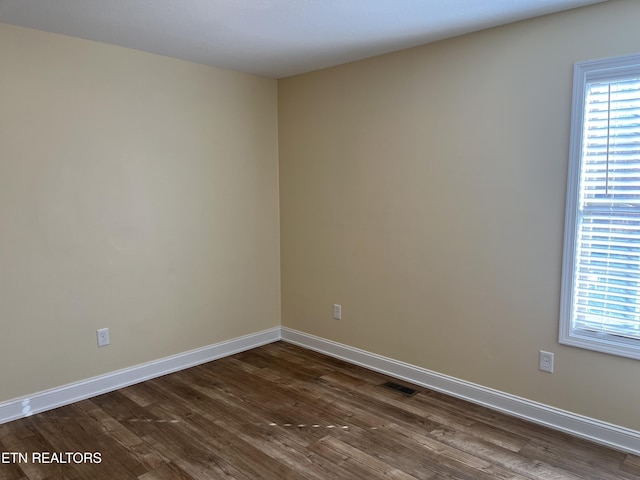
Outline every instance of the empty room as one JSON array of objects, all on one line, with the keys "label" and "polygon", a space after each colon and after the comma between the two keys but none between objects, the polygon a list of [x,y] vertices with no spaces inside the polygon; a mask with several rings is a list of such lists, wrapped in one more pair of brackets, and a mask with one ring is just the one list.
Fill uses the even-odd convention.
[{"label": "empty room", "polygon": [[157,480],[236,479],[561,479],[640,480],[640,0],[0,0],[0,480],[121,479]]}]

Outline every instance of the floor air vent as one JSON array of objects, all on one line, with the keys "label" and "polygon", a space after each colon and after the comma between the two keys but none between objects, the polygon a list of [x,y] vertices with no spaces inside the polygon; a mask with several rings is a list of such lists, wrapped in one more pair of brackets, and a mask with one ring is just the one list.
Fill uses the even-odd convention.
[{"label": "floor air vent", "polygon": [[386,382],[381,385],[384,387],[398,392],[408,397],[414,395],[419,392],[412,388],[392,382]]}]

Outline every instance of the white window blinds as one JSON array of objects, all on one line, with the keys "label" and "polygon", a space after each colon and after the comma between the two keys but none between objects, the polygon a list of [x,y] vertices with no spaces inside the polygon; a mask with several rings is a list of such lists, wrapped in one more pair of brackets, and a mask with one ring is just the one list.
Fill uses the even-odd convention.
[{"label": "white window blinds", "polygon": [[640,77],[604,82],[587,83],[585,103],[582,157],[580,177],[577,243],[577,256],[573,298],[574,328],[597,332],[603,332],[640,339]]},{"label": "white window blinds", "polygon": [[560,342],[640,359],[640,56],[622,58],[577,64],[574,82],[574,112],[567,200],[567,217],[563,279],[563,311],[561,315]]}]

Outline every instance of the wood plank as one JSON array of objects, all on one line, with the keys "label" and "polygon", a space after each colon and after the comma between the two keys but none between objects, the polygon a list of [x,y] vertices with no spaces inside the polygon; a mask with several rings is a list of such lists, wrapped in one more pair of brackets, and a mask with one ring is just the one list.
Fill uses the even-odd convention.
[{"label": "wood plank", "polygon": [[346,443],[369,453],[391,465],[419,478],[427,472],[433,475],[442,476],[446,478],[463,478],[471,480],[525,480],[522,476],[495,465],[491,462],[423,436],[419,442],[406,442],[406,428],[398,425],[387,425],[386,428],[372,432],[358,433],[354,435],[346,433],[339,434],[339,438]]},{"label": "wood plank", "polygon": [[100,464],[48,464],[0,465],[0,480],[77,480],[84,479],[193,480],[228,479],[246,480],[323,479],[526,480],[640,480],[640,459],[460,400],[418,386],[416,396],[406,397],[380,386],[387,376],[283,342],[278,342],[27,418],[0,425],[0,451],[36,452],[99,451],[104,461]]},{"label": "wood plank", "polygon": [[[6,460],[8,463],[4,463],[4,460],[0,461],[0,480],[22,480],[28,478],[21,468],[20,460],[10,455]],[[7,430],[0,443],[0,453],[5,452],[9,453],[14,452],[18,453],[23,451],[20,448],[16,449],[9,434]],[[5,442],[8,438],[9,442]]]},{"label": "wood plank", "polygon": [[[318,453],[328,460],[339,465],[345,473],[345,478],[415,480],[415,477],[389,465],[382,461],[329,435],[327,435],[314,444],[310,445],[309,449]],[[432,479],[433,475],[427,478]]]},{"label": "wood plank", "polygon": [[621,467],[621,471],[635,475],[640,479],[640,457],[630,454],[626,456],[626,457]]},{"label": "wood plank", "polygon": [[131,456],[113,438],[103,434],[97,423],[82,413],[81,409],[73,405],[54,410],[47,415],[36,415],[30,418],[34,425],[52,447],[50,451],[55,453],[66,452],[101,452],[102,462],[98,464],[86,463],[66,464],[83,476],[98,479],[118,478],[123,479],[134,479],[145,471],[144,467]]},{"label": "wood plank", "polygon": [[477,457],[491,462],[496,465],[530,479],[563,480],[580,480],[578,476],[561,468],[557,468],[538,459],[530,459],[519,454],[482,441],[470,435],[453,430],[444,429],[437,432],[431,432],[427,435],[428,439],[422,438],[413,438],[418,442],[429,441],[433,439],[462,451],[470,453]]},{"label": "wood plank", "polygon": [[248,424],[240,424],[222,419],[215,422],[242,439],[263,451],[270,456],[309,478],[317,480],[324,480],[332,478],[340,478],[344,473],[336,464],[314,453],[290,437],[296,433],[278,426]]},{"label": "wood plank", "polygon": [[138,480],[193,480],[193,477],[189,475],[173,463],[166,463],[159,466],[153,470],[138,477]]}]

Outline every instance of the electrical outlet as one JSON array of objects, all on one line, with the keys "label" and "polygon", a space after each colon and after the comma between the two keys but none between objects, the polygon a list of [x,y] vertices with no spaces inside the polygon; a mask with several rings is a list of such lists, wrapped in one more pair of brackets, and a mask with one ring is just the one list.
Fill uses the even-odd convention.
[{"label": "electrical outlet", "polygon": [[107,328],[97,329],[97,343],[98,347],[103,347],[109,345],[110,343],[109,329]]},{"label": "electrical outlet", "polygon": [[539,370],[550,373],[553,373],[554,367],[554,354],[550,352],[540,351],[539,354]]},{"label": "electrical outlet", "polygon": [[334,304],[333,307],[333,318],[339,320],[341,319],[341,305],[337,304]]}]

